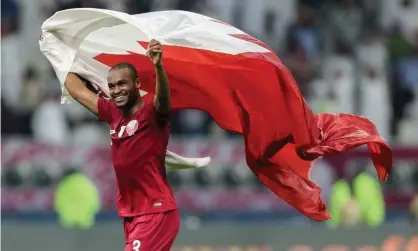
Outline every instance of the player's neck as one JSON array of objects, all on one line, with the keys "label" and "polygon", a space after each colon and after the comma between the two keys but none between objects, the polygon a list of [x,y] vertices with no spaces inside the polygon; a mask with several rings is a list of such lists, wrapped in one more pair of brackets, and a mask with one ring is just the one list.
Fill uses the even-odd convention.
[{"label": "player's neck", "polygon": [[144,102],[140,96],[136,101],[134,105],[129,108],[125,110],[122,110],[123,116],[123,117],[128,118],[130,117],[140,109],[143,107],[144,103]]}]

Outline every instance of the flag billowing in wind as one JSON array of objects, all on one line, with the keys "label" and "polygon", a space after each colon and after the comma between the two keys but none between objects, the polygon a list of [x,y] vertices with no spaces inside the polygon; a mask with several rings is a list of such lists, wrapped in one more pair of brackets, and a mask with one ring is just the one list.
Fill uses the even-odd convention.
[{"label": "flag billowing in wind", "polygon": [[[346,151],[366,143],[380,179],[385,180],[392,165],[392,156],[390,148],[379,135],[374,125],[366,118],[345,114],[322,114],[315,116],[302,96],[292,75],[279,59],[264,43],[229,25],[199,14],[181,11],[167,11],[133,15],[113,11],[94,9],[74,9],[58,12],[44,23],[42,27],[44,37],[40,42],[41,50],[52,64],[62,85],[69,70],[75,72],[90,81],[97,92],[105,98],[108,94],[106,80],[107,72],[113,64],[124,62],[131,63],[137,68],[142,84],[140,91],[145,99],[152,98],[155,86],[154,67],[145,54],[148,41],[152,39],[158,39],[164,46],[164,55],[163,62],[169,77],[172,96],[171,100],[173,109],[199,109],[208,112],[221,127],[244,135],[247,164],[256,176],[276,194],[307,216],[317,221],[329,219],[329,214],[320,196],[320,188],[308,179],[311,161],[318,157]],[[64,89],[63,102],[69,101]]]}]

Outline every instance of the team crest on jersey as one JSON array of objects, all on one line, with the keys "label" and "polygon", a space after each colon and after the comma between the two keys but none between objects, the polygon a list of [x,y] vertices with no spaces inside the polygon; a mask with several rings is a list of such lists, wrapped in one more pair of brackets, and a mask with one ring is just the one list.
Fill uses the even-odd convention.
[{"label": "team crest on jersey", "polygon": [[128,135],[128,136],[132,136],[134,134],[138,127],[138,124],[137,120],[132,120],[127,124],[126,131]]}]

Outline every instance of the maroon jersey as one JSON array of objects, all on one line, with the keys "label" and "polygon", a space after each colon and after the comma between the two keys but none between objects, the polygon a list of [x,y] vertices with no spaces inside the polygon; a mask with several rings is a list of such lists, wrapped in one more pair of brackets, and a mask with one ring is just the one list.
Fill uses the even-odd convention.
[{"label": "maroon jersey", "polygon": [[166,212],[177,208],[172,191],[168,182],[165,170],[165,158],[169,135],[169,124],[168,119],[160,116],[154,107],[152,103],[147,103],[129,118],[124,118],[121,112],[111,100],[99,99],[98,106],[98,111],[99,119],[110,124],[110,131],[113,166],[115,171],[119,189],[118,196],[118,209],[120,217],[128,217],[152,213]]}]

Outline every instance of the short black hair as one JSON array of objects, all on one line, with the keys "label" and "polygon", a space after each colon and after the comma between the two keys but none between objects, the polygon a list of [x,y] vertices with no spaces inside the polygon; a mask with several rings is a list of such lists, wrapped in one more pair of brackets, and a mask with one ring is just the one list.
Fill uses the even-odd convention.
[{"label": "short black hair", "polygon": [[138,78],[138,74],[136,69],[132,64],[128,63],[119,63],[111,67],[111,69],[109,71],[121,69],[125,69],[125,68],[129,70],[132,78],[134,81]]}]

